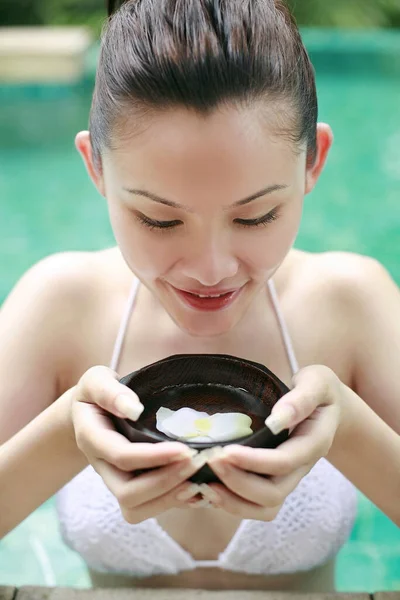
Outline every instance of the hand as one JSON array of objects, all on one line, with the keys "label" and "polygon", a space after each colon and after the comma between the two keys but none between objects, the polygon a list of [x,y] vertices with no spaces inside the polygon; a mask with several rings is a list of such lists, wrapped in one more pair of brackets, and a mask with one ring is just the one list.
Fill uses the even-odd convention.
[{"label": "hand", "polygon": [[[98,366],[91,368],[82,376],[75,389],[75,398],[72,404],[72,416],[78,448],[85,454],[88,461],[102,478],[108,488],[118,500],[124,518],[130,523],[137,523],[173,508],[186,507],[185,502],[198,493],[199,487],[186,481],[205,464],[207,458],[179,442],[145,443],[132,443],[116,431],[107,413],[111,413],[117,416],[137,420],[144,408],[136,394],[118,381],[118,375],[109,368]],[[131,471],[154,468],[158,468],[135,477]]]},{"label": "hand", "polygon": [[333,371],[326,367],[317,365],[304,368],[293,377],[294,388],[277,402],[265,424],[276,434],[287,428],[293,430],[288,440],[275,449],[257,449],[239,445],[231,445],[220,449],[208,463],[224,484],[200,485],[203,496],[215,506],[247,519],[270,521],[276,517],[285,499],[296,487],[302,478],[308,473],[318,460],[328,454],[341,420],[342,384]]}]

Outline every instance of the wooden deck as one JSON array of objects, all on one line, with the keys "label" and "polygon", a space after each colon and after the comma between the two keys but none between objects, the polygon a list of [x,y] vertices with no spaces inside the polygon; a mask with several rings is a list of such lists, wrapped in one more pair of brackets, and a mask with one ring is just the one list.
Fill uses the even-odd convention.
[{"label": "wooden deck", "polygon": [[400,592],[378,592],[374,594],[362,593],[303,593],[281,592],[249,591],[216,591],[165,589],[143,589],[139,588],[125,589],[79,589],[73,588],[24,586],[19,588],[8,586],[0,586],[0,600],[128,600],[255,600],[400,600]]}]

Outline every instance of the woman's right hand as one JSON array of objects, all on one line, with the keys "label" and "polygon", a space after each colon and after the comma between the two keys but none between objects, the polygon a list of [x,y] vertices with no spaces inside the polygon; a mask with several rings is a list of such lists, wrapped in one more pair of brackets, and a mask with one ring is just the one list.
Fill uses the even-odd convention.
[{"label": "woman's right hand", "polygon": [[[188,507],[188,500],[195,497],[201,490],[199,486],[186,481],[207,462],[206,453],[200,454],[179,442],[143,443],[133,443],[116,431],[107,413],[137,421],[144,407],[135,393],[126,386],[119,382],[117,373],[105,366],[95,366],[86,371],[79,381],[75,389],[75,397],[72,404],[72,418],[78,447],[117,499],[125,520],[133,524],[156,516],[171,508]],[[132,472],[137,470],[160,467],[136,477]]]}]

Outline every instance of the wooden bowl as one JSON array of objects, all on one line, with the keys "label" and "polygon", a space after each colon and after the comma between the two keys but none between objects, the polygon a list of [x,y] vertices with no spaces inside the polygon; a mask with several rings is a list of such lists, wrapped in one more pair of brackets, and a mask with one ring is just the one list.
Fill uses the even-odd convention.
[{"label": "wooden bowl", "polygon": [[[288,429],[275,436],[265,425],[265,420],[278,400],[289,391],[286,385],[282,382],[265,366],[242,358],[219,354],[186,354],[171,356],[124,376],[120,381],[136,393],[145,407],[140,417],[136,422],[110,415],[117,430],[133,442],[148,442],[153,443],[173,440],[156,429],[156,413],[161,406],[174,410],[187,406],[196,410],[210,414],[230,412],[241,412],[251,416],[254,434],[227,442],[207,443],[184,442],[190,447],[200,451],[215,446],[223,446],[234,443],[257,448],[274,448],[288,438]],[[217,477],[207,464],[189,479],[196,483],[220,482]]]}]

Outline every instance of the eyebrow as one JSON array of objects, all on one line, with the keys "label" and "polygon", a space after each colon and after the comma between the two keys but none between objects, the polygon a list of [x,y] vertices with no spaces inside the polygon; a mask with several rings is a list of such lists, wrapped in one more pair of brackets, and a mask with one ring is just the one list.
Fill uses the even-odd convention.
[{"label": "eyebrow", "polygon": [[[146,190],[138,189],[122,188],[126,191],[132,194],[136,195],[140,195],[145,197],[155,202],[166,205],[171,207],[185,210],[191,212],[191,209],[173,201],[169,200],[159,196]],[[247,204],[256,199],[260,197],[271,193],[278,190],[284,189],[288,187],[288,185],[278,184],[274,184],[263,189],[255,193],[250,196],[238,201],[234,203],[228,208],[240,206]]]}]

